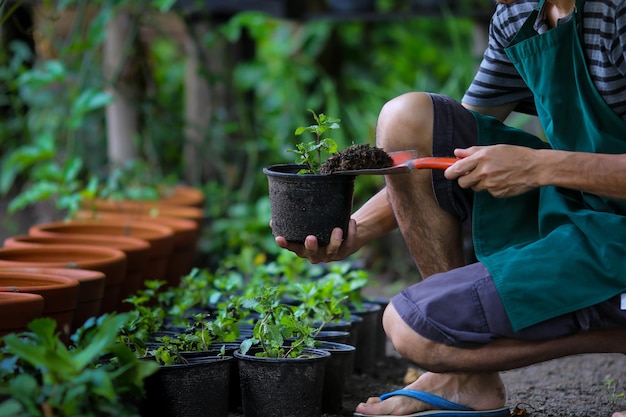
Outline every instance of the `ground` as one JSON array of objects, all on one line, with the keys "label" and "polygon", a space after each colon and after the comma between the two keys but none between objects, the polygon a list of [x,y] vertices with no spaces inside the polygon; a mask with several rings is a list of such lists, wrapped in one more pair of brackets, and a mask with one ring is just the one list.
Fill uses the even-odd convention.
[{"label": "ground", "polygon": [[[528,417],[610,417],[613,411],[626,410],[626,401],[620,394],[626,392],[626,356],[619,354],[595,354],[564,358],[535,365],[522,369],[504,372],[503,377],[507,386],[508,394],[507,405],[513,409],[518,406],[526,410]],[[380,360],[372,373],[360,375],[353,374],[348,382],[345,393],[343,413],[323,417],[350,417],[356,405],[370,397],[402,387],[408,364],[394,353],[392,346],[387,346],[387,356]],[[49,221],[50,210],[38,208],[25,211],[21,215],[9,218],[5,215],[0,221],[0,242],[9,236],[27,232],[27,227],[35,221]],[[0,213],[6,213],[6,201],[0,200]]]},{"label": "ground", "polygon": [[[626,356],[619,354],[595,354],[570,357],[551,361],[516,370],[504,372],[503,378],[507,386],[507,405],[513,409],[517,406],[524,409],[529,417],[610,417],[613,411],[626,410],[626,401],[622,398],[617,398],[620,393],[626,392]],[[324,416],[329,417],[349,416],[359,402],[366,400],[368,396],[374,396],[402,387],[404,374],[408,366],[406,362],[395,357],[390,357],[378,363],[376,376],[353,375],[347,388],[344,405],[345,410],[343,414]]]}]

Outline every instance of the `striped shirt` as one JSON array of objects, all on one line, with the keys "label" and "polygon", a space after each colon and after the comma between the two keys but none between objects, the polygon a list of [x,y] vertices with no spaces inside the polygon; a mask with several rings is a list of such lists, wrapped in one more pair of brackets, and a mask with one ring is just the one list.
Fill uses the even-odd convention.
[{"label": "striped shirt", "polygon": [[[622,119],[626,121],[626,0],[589,0],[585,2],[582,21],[583,47],[591,77],[598,91],[605,101]],[[509,5],[499,4],[492,18],[489,33],[489,44],[475,78],[463,98],[463,102],[475,106],[493,106],[520,101],[516,111],[536,114],[531,93],[511,63],[504,51],[531,12],[537,7],[538,1],[519,0]],[[535,27],[540,34],[548,29],[540,15]]]}]

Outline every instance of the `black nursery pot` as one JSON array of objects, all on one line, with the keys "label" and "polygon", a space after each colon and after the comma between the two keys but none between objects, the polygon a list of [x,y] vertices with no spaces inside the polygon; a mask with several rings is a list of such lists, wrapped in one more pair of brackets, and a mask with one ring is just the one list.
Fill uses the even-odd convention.
[{"label": "black nursery pot", "polygon": [[352,372],[354,361],[355,351],[355,347],[347,344],[327,341],[322,341],[317,344],[318,349],[330,351],[331,357],[327,364],[324,385],[322,401],[322,413],[340,413],[343,409],[343,394],[345,390],[346,380]]},{"label": "black nursery pot", "polygon": [[359,374],[365,373],[368,374],[374,371],[375,365],[377,358],[377,347],[379,343],[377,340],[381,335],[380,327],[382,326],[381,321],[381,305],[367,302],[362,304],[361,308],[352,308],[350,313],[363,319],[360,325],[355,345],[356,349],[354,365],[355,363],[355,367],[354,371]]},{"label": "black nursery pot", "polygon": [[253,356],[256,351],[252,350],[245,355],[238,350],[233,353],[238,361],[243,409],[245,417],[319,417],[321,413],[324,382],[327,362],[331,355],[329,351],[305,348],[306,357],[298,358],[287,358],[279,359]]},{"label": "black nursery pot", "polygon": [[273,232],[274,236],[284,236],[289,242],[303,243],[307,235],[315,235],[322,246],[329,243],[332,230],[336,227],[342,228],[345,237],[352,210],[355,176],[297,174],[305,165],[285,164],[263,168],[263,172],[267,175],[269,192]]},{"label": "black nursery pot", "polygon": [[193,358],[189,357],[189,364],[181,365],[161,366],[156,373],[148,377],[144,382],[146,396],[141,405],[141,415],[146,417],[150,416],[189,417],[199,417],[209,415],[216,417],[224,417],[228,416],[230,374],[233,357],[215,357]]}]

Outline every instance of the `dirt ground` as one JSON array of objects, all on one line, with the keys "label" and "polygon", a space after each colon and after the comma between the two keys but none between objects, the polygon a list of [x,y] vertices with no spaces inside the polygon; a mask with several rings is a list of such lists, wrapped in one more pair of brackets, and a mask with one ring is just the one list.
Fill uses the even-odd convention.
[{"label": "dirt ground", "polygon": [[[504,372],[503,377],[507,387],[507,405],[513,409],[518,406],[524,409],[529,417],[609,417],[613,411],[626,410],[626,399],[619,395],[626,392],[626,356],[618,354],[594,354],[569,357],[538,364],[526,368]],[[370,374],[353,374],[348,381],[344,396],[344,411],[340,414],[326,415],[323,417],[345,417],[352,416],[352,412],[358,403],[365,400],[369,397],[403,387],[403,379],[409,364],[397,355],[389,344],[386,356],[378,361]],[[49,210],[40,207],[26,212],[21,216],[7,217],[6,212],[6,202],[0,200],[0,242],[12,235],[27,233],[27,227],[36,219],[40,221],[50,221]]]},{"label": "dirt ground", "polygon": [[[626,400],[617,396],[626,391],[626,356],[610,354],[595,354],[564,358],[535,365],[526,368],[504,372],[502,375],[507,387],[507,405],[513,410],[517,406],[524,409],[529,417],[610,417],[613,411],[626,410]],[[394,355],[379,362],[376,368],[376,375],[353,375],[346,389],[344,405],[344,413],[325,417],[351,416],[356,405],[370,396],[376,396],[382,393],[403,387],[403,377],[409,364]]]}]

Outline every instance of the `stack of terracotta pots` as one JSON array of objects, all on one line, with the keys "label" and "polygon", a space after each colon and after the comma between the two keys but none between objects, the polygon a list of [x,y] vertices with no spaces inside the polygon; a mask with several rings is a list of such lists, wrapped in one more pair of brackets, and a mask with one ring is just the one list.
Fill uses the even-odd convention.
[{"label": "stack of terracotta pots", "polygon": [[143,288],[145,280],[164,280],[170,285],[178,285],[181,277],[189,273],[194,265],[203,217],[204,195],[196,188],[182,186],[174,188],[159,202],[115,202],[95,200],[86,203],[85,207],[75,219],[32,225],[27,234],[8,237],[0,249],[0,337],[8,333],[24,331],[29,322],[38,317],[53,317],[57,322],[57,329],[65,340],[88,319],[105,313],[127,311],[132,305],[123,301]]}]

